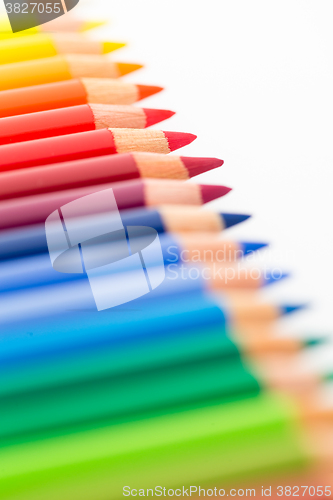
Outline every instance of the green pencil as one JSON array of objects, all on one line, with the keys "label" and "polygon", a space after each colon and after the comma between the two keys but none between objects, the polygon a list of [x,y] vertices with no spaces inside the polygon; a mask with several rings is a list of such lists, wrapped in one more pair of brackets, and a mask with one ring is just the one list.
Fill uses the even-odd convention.
[{"label": "green pencil", "polygon": [[136,419],[152,412],[167,412],[176,408],[183,408],[189,405],[200,405],[214,401],[225,402],[257,395],[260,389],[258,382],[239,357],[227,358],[218,355],[214,358],[137,373],[95,379],[44,390],[24,393],[0,398],[0,446],[12,439],[27,439],[28,436],[58,429],[69,429],[74,426],[91,422],[102,422],[106,420],[110,423]]},{"label": "green pencil", "polygon": [[213,406],[102,428],[10,447],[0,450],[0,500],[59,500],[59,498],[71,500],[121,500],[124,486],[129,485],[133,488],[153,488],[158,484],[169,488],[211,482],[226,485],[260,474],[261,482],[267,473],[281,474],[285,469],[291,470],[304,466],[307,456],[302,444],[302,440],[294,425],[294,410],[287,401],[266,395],[261,395],[249,399],[222,405]]}]

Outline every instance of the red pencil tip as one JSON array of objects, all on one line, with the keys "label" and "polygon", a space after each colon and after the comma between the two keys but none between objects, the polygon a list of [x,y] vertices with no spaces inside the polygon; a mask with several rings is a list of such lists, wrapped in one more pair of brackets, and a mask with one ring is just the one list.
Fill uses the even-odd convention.
[{"label": "red pencil tip", "polygon": [[186,157],[180,156],[181,160],[187,169],[190,177],[192,177],[219,167],[223,165],[224,161],[217,158],[204,158],[190,157]]},{"label": "red pencil tip", "polygon": [[157,109],[153,109],[143,108],[143,110],[146,116],[146,127],[153,125],[169,118],[175,114],[175,112],[169,110]]},{"label": "red pencil tip", "polygon": [[226,187],[227,186],[215,185],[200,185],[202,198],[204,203],[207,203],[223,196],[230,192],[232,188]]},{"label": "red pencil tip", "polygon": [[157,93],[158,93],[164,89],[161,87],[156,86],[140,85],[136,85],[136,88],[137,86],[139,96],[138,99],[139,100],[146,98]]},{"label": "red pencil tip", "polygon": [[139,64],[125,63],[119,63],[118,61],[117,65],[120,76],[123,76],[127,74],[142,68],[143,66]]},{"label": "red pencil tip", "polygon": [[168,142],[169,147],[170,151],[173,151],[180,148],[185,146],[193,142],[197,137],[196,135],[190,133],[174,132],[165,132],[164,130],[164,134]]}]

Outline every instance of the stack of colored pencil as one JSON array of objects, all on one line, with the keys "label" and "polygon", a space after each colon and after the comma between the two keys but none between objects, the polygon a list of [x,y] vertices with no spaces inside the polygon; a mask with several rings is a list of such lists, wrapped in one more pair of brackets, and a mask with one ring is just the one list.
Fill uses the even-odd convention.
[{"label": "stack of colored pencil", "polygon": [[[324,381],[299,365],[299,352],[326,338],[298,341],[291,335],[279,336],[274,326],[277,319],[300,309],[302,305],[274,304],[260,299],[257,290],[288,276],[264,271],[258,276],[238,263],[267,245],[260,242],[231,241],[223,231],[248,219],[248,214],[218,213],[200,206],[229,193],[230,187],[184,182],[198,175],[222,166],[223,160],[207,157],[196,158],[169,154],[194,141],[193,133],[169,132],[148,128],[174,115],[173,111],[132,106],[135,102],[161,91],[162,87],[128,83],[117,78],[140,68],[141,64],[115,63],[106,54],[125,45],[120,42],[95,42],[81,32],[100,23],[76,20],[72,14],[14,37],[0,39],[0,328],[0,500],[116,500],[126,496],[199,496],[199,485],[207,496],[243,496],[246,489],[272,488],[270,497],[282,496],[277,487],[309,485],[302,497],[329,495],[328,475],[332,449],[326,450],[320,432],[325,426],[325,440],[330,433],[331,409],[319,404],[319,389]],[[109,193],[111,188],[119,210],[121,221],[133,234],[123,250],[121,236],[80,246],[82,256],[97,248],[102,259],[108,256],[110,244],[119,252],[135,252],[142,242],[135,234],[135,226],[153,227],[159,234],[166,276],[162,284],[134,301],[98,312],[86,273],[57,271],[51,264],[44,222],[54,212],[69,203],[96,193]],[[135,292],[137,275],[119,262],[114,283],[130,282]],[[101,218],[104,210],[95,207]]]}]

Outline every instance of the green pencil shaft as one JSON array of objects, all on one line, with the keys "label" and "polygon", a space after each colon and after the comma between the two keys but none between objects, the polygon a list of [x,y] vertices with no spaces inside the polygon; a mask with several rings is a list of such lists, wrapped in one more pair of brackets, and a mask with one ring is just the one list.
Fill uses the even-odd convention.
[{"label": "green pencil shaft", "polygon": [[259,384],[255,378],[242,363],[239,357],[227,358],[218,356],[214,359],[203,360],[196,362],[119,377],[108,377],[60,387],[0,398],[0,445],[5,443],[6,439],[32,434],[56,428],[68,428],[82,423],[102,421],[106,419],[110,422],[125,419],[135,419],[148,412],[157,411],[214,400],[225,401],[246,397],[259,393]]},{"label": "green pencil shaft", "polygon": [[0,500],[55,500],[60,498],[75,500],[117,500],[122,498],[122,488],[126,485],[136,488],[152,488],[158,485],[164,485],[170,488],[215,481],[225,484],[259,474],[274,470],[279,474],[284,467],[300,467],[306,459],[301,440],[293,424],[293,411],[286,402],[266,395],[261,395],[242,401],[209,407],[112,426],[11,447],[0,450]]}]

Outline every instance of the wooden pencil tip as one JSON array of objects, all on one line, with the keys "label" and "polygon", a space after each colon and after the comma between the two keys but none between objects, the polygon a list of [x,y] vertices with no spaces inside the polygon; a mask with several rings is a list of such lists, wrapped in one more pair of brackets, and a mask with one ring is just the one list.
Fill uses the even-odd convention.
[{"label": "wooden pencil tip", "polygon": [[193,177],[200,174],[222,166],[224,164],[223,160],[216,158],[185,157],[181,156],[180,158],[184,165],[188,171],[189,177]]},{"label": "wooden pencil tip", "polygon": [[223,196],[224,196],[232,190],[233,189],[225,186],[217,185],[200,185],[202,199],[204,203],[207,203]]},{"label": "wooden pencil tip", "polygon": [[99,27],[106,25],[108,23],[105,21],[84,21],[81,26],[80,31],[86,31]]},{"label": "wooden pencil tip", "polygon": [[164,134],[168,142],[169,147],[170,151],[173,151],[180,148],[185,146],[193,142],[197,137],[196,135],[190,133],[174,132],[165,132],[164,130]]},{"label": "wooden pencil tip", "polygon": [[142,68],[143,66],[143,65],[131,63],[116,63],[121,77],[122,76],[123,76],[130,73]]},{"label": "wooden pencil tip", "polygon": [[158,86],[138,85],[135,86],[137,87],[139,96],[138,99],[139,100],[143,99],[160,92],[164,89],[163,88]]},{"label": "wooden pencil tip", "polygon": [[103,54],[106,54],[119,49],[127,45],[125,43],[117,42],[103,42],[102,46],[103,52]]},{"label": "wooden pencil tip", "polygon": [[143,108],[143,110],[146,116],[146,127],[153,125],[169,118],[175,114],[176,113],[170,110],[158,109]]}]

